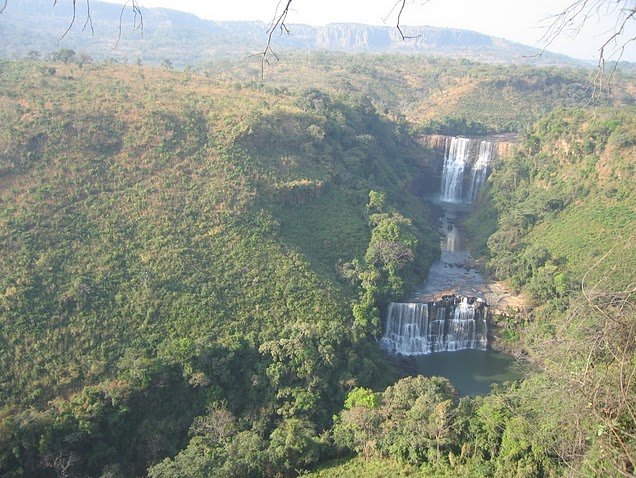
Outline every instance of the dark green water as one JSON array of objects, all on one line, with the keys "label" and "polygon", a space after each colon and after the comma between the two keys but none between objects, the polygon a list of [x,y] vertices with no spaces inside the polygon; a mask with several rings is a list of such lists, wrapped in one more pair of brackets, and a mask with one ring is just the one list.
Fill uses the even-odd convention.
[{"label": "dark green water", "polygon": [[521,373],[515,365],[515,361],[513,357],[497,352],[489,350],[485,351],[477,350],[463,350],[454,352],[443,352],[415,357],[415,366],[418,373],[428,377],[436,375],[449,378],[461,395],[478,395],[488,393],[492,384],[521,378]]}]

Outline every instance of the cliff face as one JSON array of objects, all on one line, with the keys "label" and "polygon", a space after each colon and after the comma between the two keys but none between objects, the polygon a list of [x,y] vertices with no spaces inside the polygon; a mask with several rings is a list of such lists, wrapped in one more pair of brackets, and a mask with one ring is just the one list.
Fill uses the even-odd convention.
[{"label": "cliff face", "polygon": [[[479,138],[485,140],[494,142],[496,155],[495,156],[499,158],[509,156],[514,152],[514,148],[517,141],[517,134],[506,134],[504,135],[496,135]],[[446,148],[447,140],[452,137],[443,135],[422,135],[417,138],[418,143],[426,147],[442,153],[443,154]]]},{"label": "cliff face", "polygon": [[489,36],[469,31],[429,27],[403,27],[404,35],[411,38],[403,39],[395,28],[353,24],[331,24],[323,27],[309,29],[305,31],[308,40],[312,41],[316,47],[334,50],[367,50],[371,51],[386,50],[410,50],[415,51],[430,48],[452,49],[456,48],[493,47],[493,39]]},{"label": "cliff face", "polygon": [[[44,53],[54,51],[62,47],[80,50],[97,59],[113,57],[113,45],[118,44],[117,55],[143,58],[144,62],[158,63],[163,59],[172,57],[175,67],[209,59],[209,46],[228,55],[239,55],[262,50],[268,25],[261,22],[218,22],[202,19],[188,13],[162,8],[143,8],[144,40],[134,28],[138,20],[131,8],[121,9],[120,5],[90,0],[91,16],[99,30],[99,42],[93,39],[81,28],[87,16],[86,2],[77,2],[76,13],[77,22],[60,43],[59,39],[68,27],[73,14],[72,2],[61,2],[56,6],[49,0],[24,0],[9,2],[3,14],[0,29],[8,32],[0,43],[0,57],[11,57],[34,50]],[[471,60],[495,63],[525,63],[524,58],[535,56],[540,51],[534,48],[471,31],[424,26],[403,26],[404,39],[394,26],[377,26],[349,23],[341,23],[317,27],[306,25],[288,25],[290,35],[276,35],[273,41],[277,49],[328,50],[346,52],[397,53],[415,53],[466,58]],[[578,64],[578,61],[544,51],[538,61],[544,64]]]},{"label": "cliff face", "polygon": [[[420,195],[429,195],[433,192],[439,192],[442,179],[442,173],[446,154],[448,154],[447,150],[453,137],[444,135],[421,135],[415,140],[425,148],[421,160],[421,172],[414,180],[410,186],[410,190],[414,193]],[[494,161],[510,156],[514,151],[517,140],[517,135],[513,134],[506,134],[504,135],[492,135],[473,139],[489,141],[493,143],[493,153],[492,157]],[[470,161],[475,161],[479,148],[473,147],[472,160]]]}]

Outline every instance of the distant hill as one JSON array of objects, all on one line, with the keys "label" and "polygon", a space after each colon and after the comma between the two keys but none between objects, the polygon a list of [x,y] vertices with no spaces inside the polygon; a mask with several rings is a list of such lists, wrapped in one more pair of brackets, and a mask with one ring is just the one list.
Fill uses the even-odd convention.
[{"label": "distant hill", "polygon": [[[47,54],[63,47],[83,52],[97,59],[141,60],[147,63],[158,63],[168,59],[176,66],[194,65],[214,58],[244,56],[264,49],[268,25],[261,22],[218,22],[204,20],[192,14],[161,8],[143,8],[143,36],[131,9],[126,9],[123,14],[120,6],[91,0],[91,13],[94,35],[89,25],[85,25],[87,17],[86,6],[80,1],[77,6],[76,22],[64,37],[73,15],[69,1],[54,7],[49,0],[11,1],[0,19],[0,35],[3,39],[0,49],[0,56],[7,58],[20,57],[34,51]],[[298,50],[317,50],[380,53],[419,53],[429,55],[458,57],[493,63],[534,63],[556,65],[586,65],[581,61],[548,52],[541,53],[538,49],[471,31],[424,26],[404,26],[403,31],[408,38],[404,41],[394,27],[345,23],[316,27],[305,25],[289,25],[290,34],[275,37],[273,47],[279,51]]]}]

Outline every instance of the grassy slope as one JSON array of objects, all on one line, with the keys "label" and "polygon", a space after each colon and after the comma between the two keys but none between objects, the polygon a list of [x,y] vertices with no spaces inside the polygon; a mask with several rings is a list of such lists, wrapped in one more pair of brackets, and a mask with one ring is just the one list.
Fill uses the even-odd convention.
[{"label": "grassy slope", "polygon": [[580,155],[578,160],[559,160],[559,170],[551,173],[555,178],[555,182],[566,184],[566,188],[577,193],[565,209],[556,215],[551,216],[532,230],[528,237],[528,244],[548,249],[554,257],[566,258],[568,268],[576,279],[587,277],[587,287],[607,277],[606,287],[620,287],[629,283],[632,276],[631,268],[636,262],[636,250],[631,245],[636,237],[636,197],[633,192],[636,181],[636,150],[634,142],[636,127],[633,108],[620,111],[602,110],[566,118],[566,127],[570,129],[570,135],[556,144],[556,156],[563,158],[566,147],[568,157]]},{"label": "grassy slope", "polygon": [[[630,283],[631,268],[636,262],[636,253],[630,245],[636,235],[636,198],[634,194],[636,151],[633,138],[636,134],[633,108],[619,110],[604,109],[558,114],[537,125],[532,135],[540,141],[532,153],[536,166],[527,186],[527,199],[519,204],[519,210],[536,214],[539,219],[524,239],[524,249],[546,248],[553,258],[561,262],[564,269],[578,283],[585,277],[587,287],[603,279],[605,288],[619,288]],[[560,205],[555,211],[547,213],[551,199],[556,199]]]},{"label": "grassy slope", "polygon": [[[636,130],[630,115],[632,110],[591,109],[586,112],[564,113],[555,115],[536,126],[530,134],[534,142],[539,135],[542,139],[532,147],[521,145],[520,152],[525,159],[525,166],[517,171],[522,182],[510,196],[516,203],[500,202],[504,191],[511,186],[506,178],[517,166],[501,164],[486,192],[487,196],[499,196],[501,209],[498,213],[492,200],[487,199],[466,223],[473,238],[473,248],[476,253],[484,256],[488,254],[487,241],[492,234],[516,222],[513,217],[525,216],[528,220],[518,244],[519,250],[546,249],[553,258],[562,261],[565,268],[579,282],[586,274],[590,282],[605,277],[611,277],[619,256],[628,264],[636,263],[633,249],[630,245],[636,232],[636,204],[633,192],[635,153],[631,138]],[[559,122],[560,135],[545,131]],[[605,261],[602,257],[611,250],[615,258]],[[506,217],[498,226],[497,221],[500,215]],[[623,276],[617,279],[616,284],[627,279]],[[550,205],[550,201],[557,201],[555,208]]]}]

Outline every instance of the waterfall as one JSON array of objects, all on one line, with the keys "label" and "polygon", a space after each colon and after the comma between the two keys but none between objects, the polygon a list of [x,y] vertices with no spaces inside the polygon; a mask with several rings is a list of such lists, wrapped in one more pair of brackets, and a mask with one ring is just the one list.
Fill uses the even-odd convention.
[{"label": "waterfall", "polygon": [[484,300],[472,297],[444,296],[440,300],[424,303],[389,303],[385,334],[380,340],[380,347],[391,354],[414,355],[429,354],[434,352],[473,349],[485,350],[487,345],[487,307]]},{"label": "waterfall", "polygon": [[463,189],[464,172],[467,162],[470,143],[470,140],[466,138],[451,138],[450,146],[447,150],[443,169],[441,194],[442,200],[450,202],[461,202]]},{"label": "waterfall", "polygon": [[492,147],[492,142],[486,141],[480,141],[479,152],[477,160],[474,164],[471,171],[471,180],[469,193],[467,199],[467,203],[474,203],[480,190],[484,185],[487,175],[489,162],[491,157]]},{"label": "waterfall", "polygon": [[489,141],[479,141],[479,146],[477,147],[478,140],[474,140],[466,138],[450,138],[450,143],[446,147],[441,186],[441,200],[448,202],[459,203],[464,202],[470,204],[474,203],[480,190],[483,186],[487,177],[489,164],[493,154],[493,143]]}]

